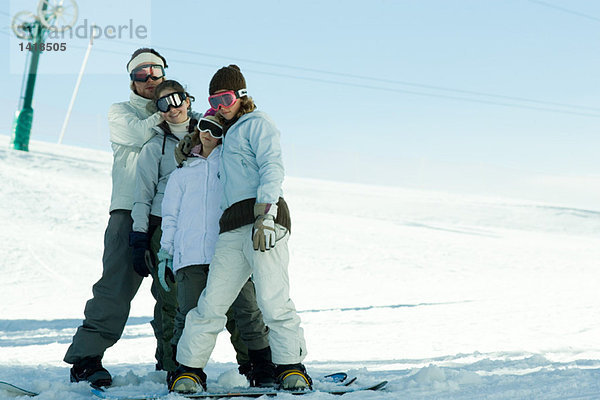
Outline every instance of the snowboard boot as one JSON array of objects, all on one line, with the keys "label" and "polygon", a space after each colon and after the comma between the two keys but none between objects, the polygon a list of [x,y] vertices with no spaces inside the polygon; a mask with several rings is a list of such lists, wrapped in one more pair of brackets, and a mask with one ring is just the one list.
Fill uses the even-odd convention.
[{"label": "snowboard boot", "polygon": [[167,371],[166,379],[167,387],[170,389],[175,379],[176,375],[176,371]]},{"label": "snowboard boot", "polygon": [[275,366],[272,362],[271,353],[271,347],[267,347],[260,350],[248,350],[248,355],[250,359],[251,367],[249,382],[251,387],[276,387],[277,383],[275,371]]},{"label": "snowboard boot", "polygon": [[176,375],[176,370],[178,366],[179,368],[179,364],[176,360],[176,357],[177,349],[176,345],[172,345],[172,356],[173,362],[175,366],[175,370],[172,371],[170,370],[167,371],[167,378],[166,376],[167,387],[171,388],[171,385],[174,380]]},{"label": "snowboard boot", "polygon": [[169,391],[185,394],[191,394],[207,389],[206,382],[207,377],[202,368],[196,368],[188,367],[184,365],[180,365],[175,372],[173,376],[171,376],[172,382],[169,382]]},{"label": "snowboard boot", "polygon": [[299,363],[298,364],[280,365],[277,368],[277,381],[281,389],[286,390],[312,390],[312,380],[307,373],[303,364]]},{"label": "snowboard boot", "polygon": [[252,365],[249,361],[239,365],[238,370],[239,374],[245,377],[249,382],[251,378]]},{"label": "snowboard boot", "polygon": [[76,382],[85,381],[89,382],[91,386],[99,388],[102,387],[109,387],[112,383],[112,378],[110,374],[102,365],[100,356],[88,357],[82,359],[73,365],[73,366],[70,370],[70,381],[75,383]]}]

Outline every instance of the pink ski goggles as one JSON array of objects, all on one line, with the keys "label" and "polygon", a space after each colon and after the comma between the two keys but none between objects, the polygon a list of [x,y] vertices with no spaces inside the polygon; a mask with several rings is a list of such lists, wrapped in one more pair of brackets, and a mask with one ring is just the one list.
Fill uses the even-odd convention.
[{"label": "pink ski goggles", "polygon": [[208,100],[212,110],[218,111],[221,108],[229,108],[235,104],[240,97],[247,96],[247,89],[241,89],[237,91],[232,90],[223,92],[209,96]]}]

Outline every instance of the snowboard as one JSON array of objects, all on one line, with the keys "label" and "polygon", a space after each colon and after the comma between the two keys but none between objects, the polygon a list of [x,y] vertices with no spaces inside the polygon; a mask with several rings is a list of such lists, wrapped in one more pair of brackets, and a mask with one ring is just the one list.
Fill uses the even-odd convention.
[{"label": "snowboard", "polygon": [[[225,399],[229,398],[244,397],[257,398],[263,396],[267,396],[271,397],[280,394],[305,395],[315,393],[325,393],[335,395],[340,395],[362,391],[377,391],[382,389],[388,384],[386,380],[374,385],[361,387],[347,387],[342,386],[338,389],[330,390],[320,390],[316,389],[310,390],[299,390],[295,391],[252,388],[244,390],[231,392],[202,392],[191,394],[177,394],[189,399],[212,399],[221,398]],[[92,393],[99,398],[109,400],[159,400],[165,398],[168,394],[161,394],[135,395],[134,396],[124,395],[120,396],[111,394],[108,392],[92,388]]]},{"label": "snowboard", "polygon": [[0,382],[0,390],[3,390],[13,394],[17,396],[28,396],[33,397],[39,395],[39,393],[33,392],[22,388],[7,382],[1,381]]}]

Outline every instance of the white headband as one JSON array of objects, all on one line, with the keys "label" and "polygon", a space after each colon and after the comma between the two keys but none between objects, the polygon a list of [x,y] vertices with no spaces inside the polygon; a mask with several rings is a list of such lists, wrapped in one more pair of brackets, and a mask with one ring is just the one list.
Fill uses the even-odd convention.
[{"label": "white headband", "polygon": [[137,66],[141,64],[156,64],[161,65],[164,69],[164,63],[162,59],[154,54],[149,52],[145,52],[138,55],[134,58],[128,63],[128,71],[131,75],[132,70]]}]

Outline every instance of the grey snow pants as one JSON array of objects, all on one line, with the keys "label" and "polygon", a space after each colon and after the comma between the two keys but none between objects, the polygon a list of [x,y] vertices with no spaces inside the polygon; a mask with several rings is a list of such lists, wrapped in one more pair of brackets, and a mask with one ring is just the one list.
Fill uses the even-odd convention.
[{"label": "grey snow pants", "polygon": [[[121,337],[129,315],[131,302],[135,296],[142,282],[143,278],[133,270],[132,259],[132,251],[129,245],[129,234],[132,229],[133,222],[129,210],[114,210],[110,215],[104,238],[103,269],[102,276],[92,287],[93,296],[86,304],[84,313],[85,317],[83,324],[79,327],[63,360],[70,364],[74,364],[86,357],[103,356],[106,349],[115,344]],[[161,338],[160,306],[154,308],[154,320],[152,324],[157,338]],[[157,292],[153,286],[153,296],[157,299]]]}]

